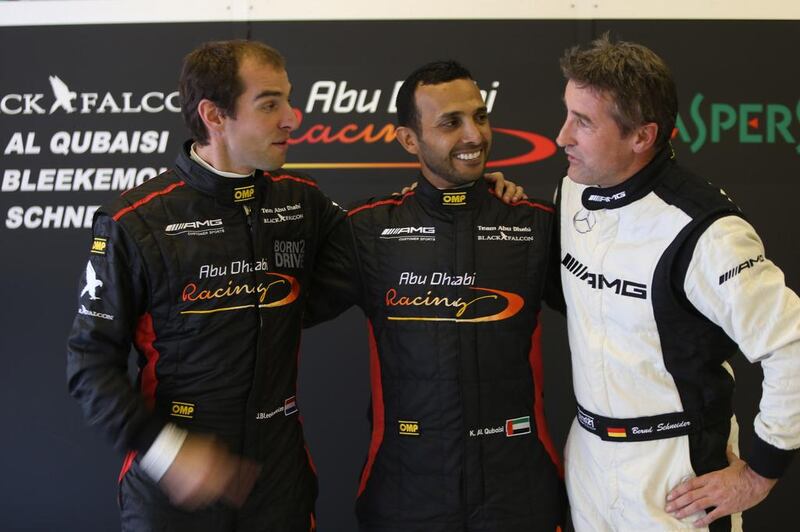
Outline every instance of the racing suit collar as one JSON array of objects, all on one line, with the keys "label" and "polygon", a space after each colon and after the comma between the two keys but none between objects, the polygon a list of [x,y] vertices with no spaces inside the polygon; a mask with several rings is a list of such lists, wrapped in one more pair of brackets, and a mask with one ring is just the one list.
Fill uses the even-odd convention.
[{"label": "racing suit collar", "polygon": [[256,170],[253,175],[239,178],[228,178],[221,176],[192,160],[189,153],[193,141],[189,140],[184,145],[176,160],[176,167],[183,180],[192,187],[208,195],[215,197],[221,204],[232,205],[249,201],[256,198],[257,190],[256,183],[264,181],[262,171]]},{"label": "racing suit collar", "polygon": [[653,159],[643,168],[628,179],[616,186],[604,188],[598,187],[586,187],[582,194],[582,204],[588,210],[615,209],[625,206],[646,196],[656,185],[660,176],[664,175],[663,171],[674,163],[674,152],[669,144],[655,155]]},{"label": "racing suit collar", "polygon": [[418,178],[418,184],[415,193],[423,203],[435,210],[455,213],[466,210],[472,210],[477,208],[491,195],[485,179],[481,178],[471,184],[462,187],[440,190],[433,186],[421,173]]}]

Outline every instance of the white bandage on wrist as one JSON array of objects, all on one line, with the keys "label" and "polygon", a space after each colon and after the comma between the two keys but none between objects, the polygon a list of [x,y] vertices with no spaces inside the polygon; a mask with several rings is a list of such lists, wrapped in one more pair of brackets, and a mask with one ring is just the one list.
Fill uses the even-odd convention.
[{"label": "white bandage on wrist", "polygon": [[167,424],[163,428],[141,460],[140,464],[142,468],[155,482],[159,482],[173,462],[176,456],[180,450],[189,432],[172,424]]}]

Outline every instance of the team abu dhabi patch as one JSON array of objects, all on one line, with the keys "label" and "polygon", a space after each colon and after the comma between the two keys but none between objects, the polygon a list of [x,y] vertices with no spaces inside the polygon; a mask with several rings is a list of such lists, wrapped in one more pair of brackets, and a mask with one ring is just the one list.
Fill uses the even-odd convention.
[{"label": "team abu dhabi patch", "polygon": [[398,420],[398,427],[400,435],[409,436],[420,436],[420,427],[418,421],[402,420]]},{"label": "team abu dhabi patch", "polygon": [[233,190],[233,202],[243,202],[251,200],[255,197],[255,190],[254,185],[250,185],[243,187],[235,187]]},{"label": "team abu dhabi patch", "polygon": [[519,242],[532,242],[534,238],[531,227],[511,226],[502,225],[494,226],[488,226],[476,225],[477,233],[476,240],[481,241],[496,241]]},{"label": "team abu dhabi patch", "polygon": [[103,237],[94,237],[90,251],[91,254],[105,255],[107,247],[107,239]]},{"label": "team abu dhabi patch", "polygon": [[195,404],[186,402],[172,401],[170,412],[170,416],[183,418],[188,419],[193,419],[195,411]]}]

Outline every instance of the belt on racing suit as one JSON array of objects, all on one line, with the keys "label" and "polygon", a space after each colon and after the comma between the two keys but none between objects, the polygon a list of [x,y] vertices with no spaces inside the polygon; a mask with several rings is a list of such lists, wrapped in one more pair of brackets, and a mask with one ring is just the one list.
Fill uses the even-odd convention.
[{"label": "belt on racing suit", "polygon": [[649,441],[676,437],[688,434],[730,419],[733,414],[731,404],[708,407],[702,411],[686,412],[677,412],[652,416],[633,418],[610,418],[593,413],[577,404],[577,418],[581,427],[606,441]]}]

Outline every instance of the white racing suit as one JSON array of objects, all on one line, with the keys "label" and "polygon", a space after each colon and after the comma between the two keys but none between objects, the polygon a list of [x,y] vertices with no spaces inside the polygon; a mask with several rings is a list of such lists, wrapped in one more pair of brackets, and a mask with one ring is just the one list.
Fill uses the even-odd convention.
[{"label": "white racing suit", "polygon": [[[565,453],[566,477],[575,528],[580,532],[612,530],[629,531],[690,529],[699,514],[677,520],[665,511],[666,494],[685,479],[727,467],[726,448],[729,444],[738,452],[736,422],[732,416],[733,374],[727,362],[739,349],[751,362],[761,362],[764,372],[763,395],[755,422],[755,438],[745,459],[753,470],[766,477],[779,478],[800,445],[800,299],[785,286],[783,273],[767,259],[758,235],[723,192],[678,166],[667,148],[641,171],[617,187],[599,188],[576,184],[565,176],[558,192],[561,276],[566,304],[578,414],[570,432]],[[741,530],[740,514],[712,522],[710,530]]]}]

